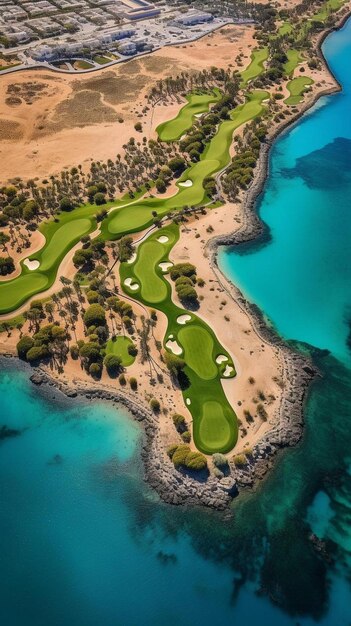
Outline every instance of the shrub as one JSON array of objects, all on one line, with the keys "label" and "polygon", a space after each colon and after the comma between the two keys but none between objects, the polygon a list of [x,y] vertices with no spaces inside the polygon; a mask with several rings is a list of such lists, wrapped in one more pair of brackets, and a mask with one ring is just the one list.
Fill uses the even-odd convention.
[{"label": "shrub", "polygon": [[132,390],[135,391],[137,390],[138,384],[137,379],[135,377],[131,377],[129,380],[129,383]]},{"label": "shrub", "polygon": [[47,347],[44,345],[36,346],[34,345],[33,347],[29,349],[26,356],[26,360],[31,363],[36,362],[47,357],[49,354]]},{"label": "shrub", "polygon": [[178,444],[171,444],[167,449],[167,455],[168,455],[170,459],[172,459],[175,451],[177,450],[178,446]]},{"label": "shrub", "polygon": [[228,467],[228,460],[226,456],[220,453],[216,453],[212,455],[212,459],[214,464],[217,468],[224,468],[224,469]]},{"label": "shrub", "polygon": [[186,428],[186,421],[184,416],[176,413],[177,414],[173,414],[172,418],[175,428],[180,432],[184,431]]},{"label": "shrub", "polygon": [[134,344],[132,345],[128,345],[128,346],[127,350],[129,355],[134,357],[138,354],[138,350],[136,346]]},{"label": "shrub", "polygon": [[243,454],[239,454],[234,457],[234,463],[237,467],[241,467],[245,465],[246,465],[247,461],[246,456]]},{"label": "shrub", "polygon": [[191,452],[190,449],[188,445],[179,445],[175,451],[174,452],[172,458],[173,464],[174,462],[175,467],[185,467],[186,463],[186,459],[190,452]]},{"label": "shrub", "polygon": [[121,374],[118,379],[120,384],[123,386],[126,385],[126,379],[124,374]]},{"label": "shrub", "polygon": [[177,376],[180,371],[185,368],[185,361],[177,356],[171,353],[167,352],[165,352],[164,357],[165,363],[169,371],[175,376]]},{"label": "shrub", "polygon": [[109,375],[111,376],[115,376],[120,372],[121,368],[121,359],[119,356],[112,354],[107,354],[104,359],[104,364]]},{"label": "shrub", "polygon": [[150,407],[154,413],[158,413],[160,411],[161,405],[160,407],[160,403],[156,398],[152,398],[150,401]]},{"label": "shrub", "polygon": [[104,194],[101,192],[99,192],[94,195],[94,203],[98,206],[102,205],[106,203],[106,199]]},{"label": "shrub", "polygon": [[191,433],[187,430],[180,435],[185,443],[189,443],[191,440]]},{"label": "shrub", "polygon": [[97,304],[91,304],[84,315],[84,322],[87,327],[94,325],[97,326],[105,325],[106,323],[105,311],[101,305]]},{"label": "shrub", "polygon": [[84,343],[81,347],[79,351],[80,356],[86,361],[89,365],[94,362],[99,362],[101,359],[100,348],[98,344],[94,342]]},{"label": "shrub", "polygon": [[60,204],[60,210],[68,212],[72,211],[74,209],[74,205],[72,201],[67,197],[65,197],[61,199]]},{"label": "shrub", "polygon": [[33,347],[34,343],[33,339],[30,337],[26,335],[24,335],[18,342],[16,347],[17,349],[18,357],[23,360],[26,360],[27,354],[29,350]]},{"label": "shrub", "polygon": [[15,270],[15,266],[13,258],[9,256],[5,257],[0,257],[0,274],[3,276],[10,274]]},{"label": "shrub", "polygon": [[98,303],[100,298],[100,294],[97,291],[93,290],[89,290],[88,292],[87,290],[86,297],[87,299],[89,304]]},{"label": "shrub", "polygon": [[206,457],[202,454],[198,452],[190,452],[187,456],[185,461],[187,462],[185,464],[188,469],[199,471],[203,470],[208,467],[207,466],[207,461]]},{"label": "shrub", "polygon": [[134,127],[137,132],[141,132],[142,130],[142,126],[141,122],[136,122],[134,126]]},{"label": "shrub", "polygon": [[70,348],[70,354],[73,360],[74,358],[74,360],[78,359],[79,353],[79,349],[78,345],[72,345]]}]

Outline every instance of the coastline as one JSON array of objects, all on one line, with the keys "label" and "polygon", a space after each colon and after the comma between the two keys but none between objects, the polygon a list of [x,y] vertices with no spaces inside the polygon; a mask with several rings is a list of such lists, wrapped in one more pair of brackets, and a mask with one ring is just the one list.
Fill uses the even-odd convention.
[{"label": "coastline", "polygon": [[[226,278],[219,267],[217,258],[219,245],[238,245],[259,239],[268,233],[256,210],[258,200],[269,173],[269,154],[276,138],[293,125],[323,96],[338,92],[342,88],[334,77],[335,87],[320,91],[301,107],[296,116],[277,125],[261,151],[254,179],[242,202],[243,223],[234,233],[211,238],[204,247],[208,252],[208,261],[221,286],[248,317],[257,335],[267,343],[277,348],[284,367],[284,381],[287,381],[275,419],[275,426],[263,436],[253,449],[249,464],[243,470],[231,465],[232,474],[220,481],[211,476],[204,482],[175,470],[171,463],[166,463],[158,425],[158,418],[140,402],[131,397],[127,393],[88,383],[78,382],[71,386],[57,380],[41,368],[28,369],[33,372],[31,379],[33,383],[42,387],[46,395],[50,397],[50,389],[55,388],[62,392],[66,397],[117,402],[124,405],[136,419],[143,423],[145,435],[142,451],[146,479],[164,501],[173,504],[202,505],[217,509],[226,509],[241,489],[253,485],[266,474],[273,463],[273,458],[279,449],[297,444],[303,432],[303,410],[310,387],[318,372],[311,360],[290,348],[265,321],[261,311],[245,299],[237,287]],[[350,18],[349,14],[344,16],[338,25],[321,34],[318,43],[318,53],[322,55],[327,71],[332,75],[322,53],[321,45],[331,31],[339,29]],[[17,362],[17,366],[23,368],[18,359],[10,359]]]}]

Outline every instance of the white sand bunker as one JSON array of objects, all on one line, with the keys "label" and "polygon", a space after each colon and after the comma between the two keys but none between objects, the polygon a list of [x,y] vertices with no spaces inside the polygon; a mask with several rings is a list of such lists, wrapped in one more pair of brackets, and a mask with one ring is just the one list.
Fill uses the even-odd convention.
[{"label": "white sand bunker", "polygon": [[179,186],[189,188],[187,187],[191,187],[193,185],[193,181],[190,179],[187,180],[179,183]]},{"label": "white sand bunker", "polygon": [[136,253],[133,253],[131,257],[127,262],[129,264],[130,264],[134,263],[135,259],[136,261],[137,255]]},{"label": "white sand bunker", "polygon": [[24,260],[23,263],[29,270],[34,270],[38,269],[40,265],[39,261],[35,260],[31,260],[27,258],[27,259]]},{"label": "white sand bunker", "polygon": [[217,355],[216,362],[217,364],[221,364],[221,363],[226,361],[229,359],[224,355],[219,355],[218,357]]},{"label": "white sand bunker", "polygon": [[169,240],[169,238],[168,237],[163,235],[158,238],[157,237],[157,241],[163,244],[167,243]]},{"label": "white sand bunker", "polygon": [[233,367],[232,367],[228,365],[227,364],[224,373],[223,371],[223,375],[224,377],[228,377],[232,374],[233,370]]},{"label": "white sand bunker", "polygon": [[178,355],[182,354],[182,349],[177,342],[177,341],[169,339],[166,344],[166,347],[172,351],[174,353],[172,354]]},{"label": "white sand bunker", "polygon": [[195,114],[195,117],[198,118],[202,117],[203,113],[199,113]]},{"label": "white sand bunker", "polygon": [[139,289],[139,284],[135,282],[133,284],[133,280],[132,278],[128,278],[124,280],[124,285],[130,288],[131,290],[135,291]]},{"label": "white sand bunker", "polygon": [[177,319],[178,324],[184,325],[185,324],[189,321],[191,320],[191,316],[187,314],[186,314],[179,316]]},{"label": "white sand bunker", "polygon": [[188,397],[186,400],[186,405],[189,405],[187,406],[191,405],[191,401]]},{"label": "white sand bunker", "polygon": [[160,269],[161,267],[162,272],[166,273],[169,269],[169,268],[173,266],[173,263],[169,262],[162,262],[160,263],[159,264]]}]

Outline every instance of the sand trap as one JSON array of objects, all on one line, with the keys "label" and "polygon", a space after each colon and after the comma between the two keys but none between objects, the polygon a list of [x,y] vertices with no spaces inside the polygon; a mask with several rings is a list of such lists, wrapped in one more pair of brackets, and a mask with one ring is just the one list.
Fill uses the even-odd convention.
[{"label": "sand trap", "polygon": [[189,321],[191,320],[191,316],[187,314],[186,314],[179,316],[177,319],[178,324],[184,325],[185,324]]},{"label": "sand trap", "polygon": [[233,367],[232,367],[228,365],[227,364],[224,373],[223,371],[223,375],[224,377],[228,377],[232,374],[233,370]]},{"label": "sand trap", "polygon": [[131,257],[127,262],[129,264],[130,264],[134,263],[135,259],[136,261],[137,255],[136,253],[133,253]]},{"label": "sand trap", "polygon": [[222,364],[221,363],[226,361],[229,359],[224,355],[219,355],[216,359],[216,363],[218,364]]},{"label": "sand trap", "polygon": [[182,354],[182,349],[177,342],[177,341],[169,339],[166,344],[166,347],[170,349],[173,353],[173,354],[178,355]]},{"label": "sand trap", "polygon": [[191,405],[191,401],[188,397],[186,400],[186,404],[187,406]]},{"label": "sand trap", "polygon": [[158,238],[157,237],[157,241],[163,244],[167,243],[169,240],[169,238],[168,237],[163,235]]},{"label": "sand trap", "polygon": [[23,263],[30,271],[38,269],[40,265],[39,261],[35,260],[30,261],[28,258],[24,260]]},{"label": "sand trap", "polygon": [[128,287],[132,290],[135,291],[139,289],[139,284],[137,283],[133,283],[133,279],[132,278],[128,278],[124,280],[124,285]]},{"label": "sand trap", "polygon": [[195,114],[195,117],[198,118],[202,117],[203,113],[199,113]]},{"label": "sand trap", "polygon": [[163,262],[159,263],[159,265],[160,269],[161,267],[162,272],[167,272],[169,268],[173,266],[173,263],[169,262]]},{"label": "sand trap", "polygon": [[180,185],[178,186],[189,188],[187,187],[191,187],[193,185],[193,181],[189,179],[183,182],[177,183]]}]

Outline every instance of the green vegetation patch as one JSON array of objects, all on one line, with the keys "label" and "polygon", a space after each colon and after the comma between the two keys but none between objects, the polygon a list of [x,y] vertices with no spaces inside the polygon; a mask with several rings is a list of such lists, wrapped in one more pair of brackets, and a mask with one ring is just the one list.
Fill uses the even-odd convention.
[{"label": "green vegetation patch", "polygon": [[106,349],[107,354],[113,354],[121,358],[121,362],[122,366],[127,367],[133,364],[135,360],[135,356],[130,355],[128,351],[128,346],[134,346],[133,342],[129,337],[123,336],[118,336],[111,339],[107,342]]},{"label": "green vegetation patch", "polygon": [[289,49],[286,53],[288,60],[284,65],[284,71],[287,76],[291,76],[298,65],[300,63],[303,61],[303,57],[301,52],[295,49]]},{"label": "green vegetation patch", "polygon": [[160,140],[167,142],[178,140],[192,125],[195,117],[197,115],[207,112],[210,104],[218,101],[221,97],[220,91],[214,88],[213,92],[199,95],[200,94],[191,94],[186,97],[188,103],[182,107],[176,117],[161,124],[156,129]]},{"label": "green vegetation patch", "polygon": [[268,47],[265,47],[254,50],[251,55],[251,62],[247,68],[241,73],[243,84],[246,85],[251,80],[252,80],[261,74],[264,70],[264,62],[268,60],[269,52]]},{"label": "green vegetation patch", "polygon": [[204,447],[208,450],[220,450],[226,445],[227,441],[231,438],[232,432],[231,424],[224,412],[223,407],[221,403],[213,400],[209,400],[203,403],[201,421],[199,427],[199,435],[201,438]]},{"label": "green vegetation patch", "polygon": [[346,0],[327,0],[316,14],[312,18],[313,21],[324,22],[328,17],[332,13],[339,10],[345,3]]},{"label": "green vegetation patch", "polygon": [[[175,223],[153,232],[139,247],[137,259],[132,263],[122,263],[120,267],[121,284],[124,291],[142,304],[152,306],[161,311],[167,316],[168,326],[164,341],[164,349],[173,356],[172,349],[167,347],[168,341],[176,342],[182,350],[181,358],[185,364],[183,374],[186,382],[182,387],[184,400],[193,418],[194,441],[198,449],[207,454],[230,451],[237,441],[238,429],[236,416],[223,391],[221,380],[226,364],[233,368],[231,376],[235,375],[234,364],[229,354],[219,342],[212,329],[191,311],[191,319],[184,324],[177,322],[181,316],[190,315],[188,311],[176,305],[172,300],[172,289],[158,263],[168,261],[171,250],[179,236],[179,228]],[[209,422],[208,412],[204,405],[208,402],[213,402],[216,407],[217,422],[220,433],[212,442],[209,427],[200,430],[203,417]],[[140,289],[134,292],[124,282],[129,278],[134,283],[139,281]],[[224,363],[216,364],[217,355],[224,355],[227,359]],[[160,291],[160,282],[165,286],[165,292]],[[161,299],[164,292],[166,296]]]},{"label": "green vegetation patch", "polygon": [[196,372],[199,377],[205,380],[210,380],[216,377],[218,373],[218,369],[213,358],[214,342],[212,336],[207,330],[200,326],[193,324],[183,326],[178,333],[178,339],[184,351],[184,358],[188,366]]},{"label": "green vegetation patch", "polygon": [[292,33],[293,29],[293,27],[291,23],[289,22],[285,22],[279,27],[278,32],[278,33],[280,36],[284,36],[289,34]]},{"label": "green vegetation patch", "polygon": [[291,95],[283,101],[288,105],[295,105],[299,103],[303,98],[303,94],[306,88],[314,82],[310,77],[299,76],[291,80],[287,85],[287,87]]}]

